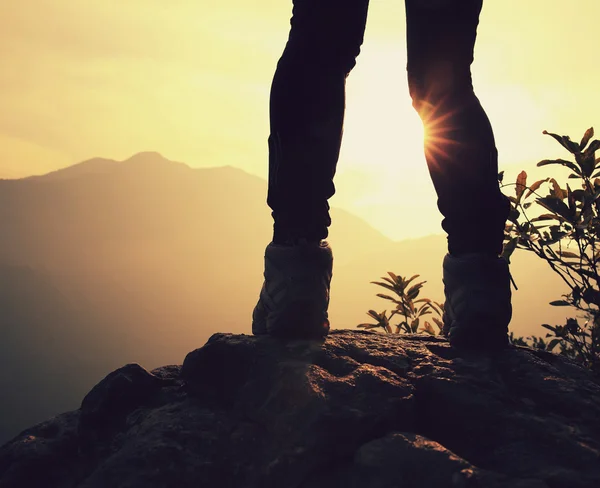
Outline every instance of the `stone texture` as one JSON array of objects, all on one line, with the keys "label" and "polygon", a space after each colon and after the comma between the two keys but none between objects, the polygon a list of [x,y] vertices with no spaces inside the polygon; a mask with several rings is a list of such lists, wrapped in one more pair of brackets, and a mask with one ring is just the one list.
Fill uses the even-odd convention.
[{"label": "stone texture", "polygon": [[66,413],[27,430],[0,448],[0,487],[89,488],[229,487],[234,488],[439,488],[591,488],[600,486],[600,385],[595,378],[565,358],[520,347],[491,356],[458,353],[442,338],[412,335],[382,335],[366,331],[335,331],[323,343],[302,341],[283,343],[269,338],[216,333],[205,346],[188,354],[181,366],[166,366],[150,372],[132,363],[108,375],[85,398],[79,411]]}]

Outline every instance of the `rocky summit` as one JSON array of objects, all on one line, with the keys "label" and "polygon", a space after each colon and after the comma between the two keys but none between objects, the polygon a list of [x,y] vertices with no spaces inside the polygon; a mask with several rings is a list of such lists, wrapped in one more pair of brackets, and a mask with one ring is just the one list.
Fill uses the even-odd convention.
[{"label": "rocky summit", "polygon": [[462,487],[505,488],[600,488],[600,381],[565,357],[521,347],[510,348],[493,356],[459,353],[442,338],[417,335],[384,335],[371,332],[334,330],[325,342],[279,342],[270,338],[216,333],[204,346],[189,353],[181,366],[166,366],[149,372],[133,363],[112,372],[88,393],[79,410],[65,413],[29,429],[0,448],[0,488],[185,488],[189,487],[276,488],[431,488]]}]

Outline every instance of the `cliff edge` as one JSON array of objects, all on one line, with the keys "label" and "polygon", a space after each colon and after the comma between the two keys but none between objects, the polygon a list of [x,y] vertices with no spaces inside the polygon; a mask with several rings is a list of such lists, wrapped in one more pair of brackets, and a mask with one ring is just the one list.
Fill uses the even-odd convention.
[{"label": "cliff edge", "polygon": [[215,333],[204,346],[189,353],[181,366],[166,366],[149,372],[133,363],[112,372],[89,392],[78,411],[69,412],[28,429],[0,448],[0,486],[4,488],[157,488],[162,487],[301,488],[444,488],[448,487],[515,488],[591,488],[600,486],[600,383],[589,373],[562,356],[520,347],[511,348],[494,356],[460,354],[441,338],[416,335],[386,335],[363,331],[334,330],[324,343],[300,342],[282,343],[269,338]]}]

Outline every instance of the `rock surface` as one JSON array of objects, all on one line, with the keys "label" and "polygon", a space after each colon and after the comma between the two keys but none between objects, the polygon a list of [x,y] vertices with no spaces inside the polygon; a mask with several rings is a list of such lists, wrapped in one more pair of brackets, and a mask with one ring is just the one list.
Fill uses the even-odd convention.
[{"label": "rock surface", "polygon": [[302,488],[473,488],[596,488],[600,486],[600,384],[591,375],[561,356],[517,347],[493,356],[459,354],[441,338],[410,335],[383,335],[369,332],[334,330],[324,343],[306,342],[279,343],[273,339],[216,333],[203,347],[188,354],[182,366],[168,366],[149,372],[132,363],[110,374],[86,396],[79,411],[66,413],[29,429],[0,448],[0,488],[157,488],[161,487]]}]

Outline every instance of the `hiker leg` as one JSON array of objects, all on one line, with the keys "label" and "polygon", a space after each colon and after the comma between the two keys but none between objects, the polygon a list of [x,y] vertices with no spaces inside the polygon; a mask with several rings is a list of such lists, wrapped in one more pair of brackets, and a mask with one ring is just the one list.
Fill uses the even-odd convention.
[{"label": "hiker leg", "polygon": [[333,180],[339,155],[345,107],[345,80],[354,66],[362,44],[368,8],[368,0],[294,0],[289,38],[274,75],[270,97],[269,178],[267,202],[271,209],[274,222],[274,241],[281,243],[301,237],[317,240],[327,237],[330,221],[328,200],[335,192]]},{"label": "hiker leg", "polygon": [[491,125],[473,90],[470,68],[472,62],[478,22],[483,0],[405,0],[407,21],[408,79],[413,105],[422,119],[425,130],[425,154],[428,167],[438,198],[438,207],[443,216],[442,226],[448,235],[448,250],[453,255],[477,252],[501,254],[504,228],[510,207],[509,201],[500,191],[497,177],[498,171],[497,152]]}]

